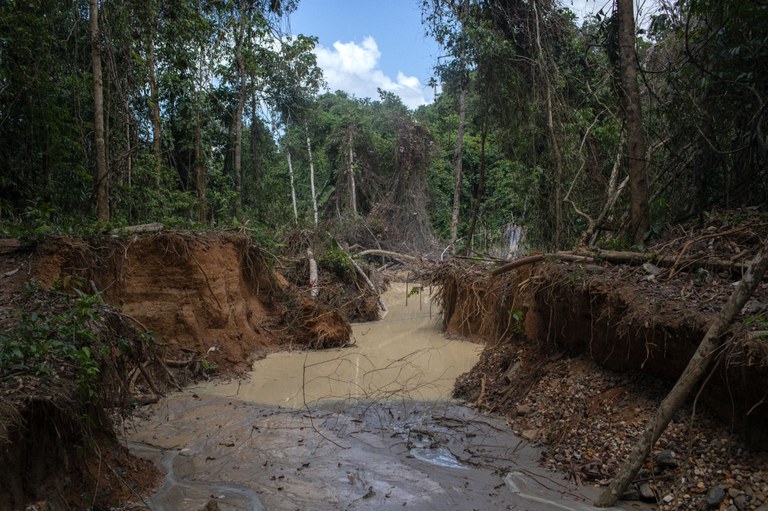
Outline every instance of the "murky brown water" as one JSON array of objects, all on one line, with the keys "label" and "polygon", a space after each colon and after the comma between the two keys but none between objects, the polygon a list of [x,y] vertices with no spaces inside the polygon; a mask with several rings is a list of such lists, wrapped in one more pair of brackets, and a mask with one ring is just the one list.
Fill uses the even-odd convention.
[{"label": "murky brown water", "polygon": [[382,321],[352,325],[356,346],[349,348],[307,352],[282,352],[273,354],[255,363],[248,379],[233,381],[227,384],[208,384],[191,388],[191,392],[225,396],[234,396],[251,402],[298,407],[324,400],[342,400],[352,398],[363,398],[377,400],[407,397],[418,400],[449,399],[455,379],[476,364],[481,349],[480,345],[464,341],[445,339],[439,329],[439,319],[432,312],[427,289],[406,299],[406,285],[396,282],[383,297],[389,311]]},{"label": "murky brown water", "polygon": [[391,311],[382,322],[354,325],[357,347],[323,352],[274,354],[256,363],[248,381],[204,385],[168,397],[149,407],[126,428],[125,441],[134,453],[153,460],[167,473],[161,487],[144,502],[153,510],[199,510],[213,499],[221,510],[401,510],[484,510],[513,509],[535,511],[560,510],[583,511],[595,509],[586,504],[596,496],[594,488],[576,487],[538,467],[539,451],[513,435],[502,419],[483,416],[466,407],[447,401],[454,378],[475,364],[480,346],[442,338],[425,298],[411,297],[405,307],[405,285],[397,285],[384,297]]}]

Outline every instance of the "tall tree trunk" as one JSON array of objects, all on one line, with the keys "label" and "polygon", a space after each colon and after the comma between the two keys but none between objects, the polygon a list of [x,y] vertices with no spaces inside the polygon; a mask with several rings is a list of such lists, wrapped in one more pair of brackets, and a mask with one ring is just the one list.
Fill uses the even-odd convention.
[{"label": "tall tree trunk", "polygon": [[600,507],[611,507],[624,492],[642,465],[655,443],[666,428],[675,412],[681,406],[700,379],[705,374],[717,353],[721,353],[721,343],[720,338],[726,331],[733,319],[741,310],[762,280],[768,268],[768,248],[764,245],[752,262],[721,312],[711,324],[703,339],[673,388],[659,406],[655,417],[647,426],[639,440],[613,480],[598,498],[596,505]]},{"label": "tall tree trunk", "polygon": [[488,100],[484,101],[483,118],[483,122],[481,132],[481,140],[479,170],[479,179],[471,216],[471,221],[467,236],[470,248],[474,248],[474,243],[473,241],[477,223],[484,199],[485,191],[485,160],[488,125],[489,105]]},{"label": "tall tree trunk", "polygon": [[455,180],[454,185],[454,192],[450,232],[450,250],[451,254],[456,254],[456,244],[458,236],[458,231],[462,177],[463,142],[464,136],[466,116],[466,101],[467,87],[466,83],[462,83],[459,99],[459,123],[455,149],[453,159]]},{"label": "tall tree trunk", "polygon": [[637,81],[637,57],[635,47],[635,29],[633,0],[616,0],[619,27],[618,33],[620,52],[620,75],[623,92],[624,116],[628,152],[631,200],[631,232],[633,243],[642,245],[650,226],[649,195],[645,161],[644,133],[639,88]]},{"label": "tall tree trunk", "polygon": [[555,130],[553,110],[552,86],[541,42],[540,23],[536,0],[532,2],[535,18],[536,40],[538,54],[539,66],[541,70],[542,77],[545,83],[547,125],[549,140],[554,158],[556,171],[554,187],[555,191],[555,224],[554,243],[555,249],[560,249],[562,244],[564,219],[563,220],[562,195],[562,183],[564,170],[562,155],[558,138]]},{"label": "tall tree trunk", "polygon": [[450,232],[450,254],[456,255],[456,245],[458,237],[458,228],[460,212],[460,203],[462,179],[463,147],[463,143],[466,120],[466,99],[468,83],[468,79],[466,67],[465,27],[466,19],[469,13],[469,0],[464,0],[461,4],[461,10],[458,14],[459,21],[462,25],[461,30],[461,46],[460,57],[461,87],[459,99],[459,123],[455,148],[453,157],[454,171],[454,192]]},{"label": "tall tree trunk", "polygon": [[90,0],[89,4],[90,10],[90,17],[89,24],[92,54],[94,110],[94,126],[96,153],[96,176],[95,183],[97,218],[100,222],[108,222],[110,217],[109,204],[109,182],[107,168],[104,121],[104,110],[103,89],[99,27],[98,22],[98,0]]},{"label": "tall tree trunk", "polygon": [[240,83],[238,101],[235,114],[234,123],[235,141],[233,169],[235,185],[235,215],[238,220],[242,222],[242,122],[243,112],[246,94],[246,77],[244,60],[242,50],[243,42],[245,31],[245,18],[246,14],[244,5],[242,5],[240,15],[240,22],[238,33],[235,38],[236,59],[239,72]]},{"label": "tall tree trunk", "polygon": [[292,163],[292,159],[290,149],[286,149],[290,183],[292,202],[294,218],[296,224],[298,224],[298,216],[296,194],[294,180],[294,175]]},{"label": "tall tree trunk", "polygon": [[314,223],[316,227],[318,224],[318,209],[316,193],[315,182],[314,164],[311,147],[311,144],[307,122],[305,120],[305,130],[310,172],[310,180]]},{"label": "tall tree trunk", "polygon": [[[152,146],[153,154],[156,161],[156,171],[158,171],[161,160],[161,124],[160,117],[159,96],[156,82],[155,69],[154,46],[154,41],[151,37],[148,42],[147,55],[147,62],[149,73],[149,82],[152,122],[152,131],[153,135]],[[159,171],[156,179],[159,185]]]},{"label": "tall tree trunk", "polygon": [[349,168],[348,172],[349,176],[350,198],[350,204],[352,211],[355,216],[357,215],[357,207],[356,186],[354,172],[354,162],[353,139],[353,131],[350,126],[349,135]]},{"label": "tall tree trunk", "polygon": [[196,110],[195,115],[194,148],[194,177],[196,193],[198,198],[198,222],[202,223],[206,222],[207,209],[206,196],[206,168],[203,156],[202,143],[202,107],[200,97],[199,90],[203,81],[204,49],[201,47],[199,67],[199,83],[195,85],[194,93]]}]

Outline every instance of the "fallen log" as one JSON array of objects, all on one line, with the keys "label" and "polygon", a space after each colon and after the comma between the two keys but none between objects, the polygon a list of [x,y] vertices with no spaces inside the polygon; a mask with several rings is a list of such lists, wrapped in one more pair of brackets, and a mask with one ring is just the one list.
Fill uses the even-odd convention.
[{"label": "fallen log", "polygon": [[388,309],[382,299],[381,300],[380,294],[373,283],[354,259],[351,255],[347,253],[347,257],[359,275],[363,278],[367,285],[375,294],[379,295],[378,302],[380,308],[384,313],[388,312]]},{"label": "fallen log", "polygon": [[743,263],[739,263],[729,260],[725,260],[713,258],[703,258],[686,257],[680,258],[677,256],[663,255],[656,253],[652,253],[602,250],[598,249],[592,250],[582,250],[573,251],[573,254],[589,257],[614,263],[627,264],[635,264],[652,263],[658,266],[669,268],[684,265],[693,265],[699,268],[708,268],[727,271],[731,273],[743,274],[747,269],[749,265]]},{"label": "fallen log", "polygon": [[114,236],[122,234],[128,234],[151,233],[159,232],[164,229],[164,225],[160,223],[150,223],[146,224],[115,228],[110,231],[110,234]]},{"label": "fallen log", "polygon": [[720,339],[736,316],[744,306],[760,283],[768,268],[768,248],[764,245],[749,265],[743,277],[736,287],[722,311],[713,321],[697,349],[675,385],[659,406],[655,417],[648,425],[633,450],[609,485],[598,498],[595,504],[599,507],[609,507],[615,504],[634,478],[657,440],[666,428],[675,412],[680,407],[711,364],[722,343]]},{"label": "fallen log", "polygon": [[413,262],[417,263],[421,262],[421,259],[413,256],[398,253],[384,250],[370,249],[371,250],[365,250],[358,253],[354,254],[354,257],[360,257],[368,255],[384,256],[399,260],[403,262]]},{"label": "fallen log", "polygon": [[556,252],[558,253],[542,254],[537,254],[520,258],[507,263],[495,269],[491,273],[492,276],[496,276],[526,265],[537,263],[543,260],[552,259],[565,260],[565,261],[589,263],[594,262],[594,258],[587,256],[563,252]]}]

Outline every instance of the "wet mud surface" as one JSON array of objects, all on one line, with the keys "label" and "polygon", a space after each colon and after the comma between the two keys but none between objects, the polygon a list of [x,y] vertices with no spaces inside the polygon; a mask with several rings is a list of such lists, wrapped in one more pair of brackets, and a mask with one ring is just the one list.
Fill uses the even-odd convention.
[{"label": "wet mud surface", "polygon": [[312,410],[282,409],[225,397],[178,394],[155,405],[147,418],[137,419],[126,432],[129,446],[134,453],[154,460],[167,474],[164,484],[145,502],[153,509],[198,510],[213,498],[221,509],[275,510],[402,509],[434,510],[453,509],[524,509],[532,511],[558,509],[587,510],[594,495],[589,487],[576,488],[536,465],[540,453],[512,434],[502,420],[479,415],[463,406],[445,402],[332,403]]},{"label": "wet mud surface", "polygon": [[317,352],[275,353],[255,363],[248,379],[193,387],[146,408],[125,428],[124,439],[133,453],[151,460],[167,474],[162,484],[143,504],[155,510],[199,510],[213,499],[221,510],[315,510],[400,509],[433,510],[517,509],[533,511],[590,509],[597,490],[568,483],[563,476],[538,467],[540,452],[512,433],[503,419],[487,416],[447,399],[457,376],[476,363],[480,346],[472,343],[446,340],[438,330],[438,318],[431,315],[426,297],[411,296],[405,306],[405,285],[395,285],[384,298],[390,310],[383,321],[354,325],[355,347]]}]

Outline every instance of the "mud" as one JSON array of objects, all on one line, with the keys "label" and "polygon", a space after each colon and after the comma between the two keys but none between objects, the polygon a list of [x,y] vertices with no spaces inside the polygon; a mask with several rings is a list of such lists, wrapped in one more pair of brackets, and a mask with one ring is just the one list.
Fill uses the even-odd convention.
[{"label": "mud", "polygon": [[592,487],[575,487],[536,465],[540,453],[512,434],[501,419],[479,415],[467,408],[446,402],[350,403],[327,405],[311,410],[290,410],[211,395],[197,397],[188,394],[173,396],[154,406],[149,418],[134,423],[127,434],[132,452],[152,459],[167,472],[165,483],[144,503],[155,510],[198,510],[214,499],[220,509],[280,510],[397,509],[526,509],[532,511],[559,509],[583,510],[594,509],[587,503],[595,497]]},{"label": "mud", "polygon": [[412,296],[406,308],[404,285],[395,285],[384,297],[390,311],[382,322],[354,325],[356,347],[320,353],[277,353],[255,363],[248,381],[199,386],[167,398],[149,408],[125,430],[125,440],[133,453],[153,460],[166,474],[163,484],[143,504],[153,509],[198,510],[214,499],[219,509],[283,510],[396,509],[438,510],[507,509],[583,511],[593,509],[589,504],[596,495],[591,487],[578,487],[539,467],[540,452],[513,434],[503,419],[483,415],[447,399],[456,375],[475,364],[479,345],[444,339],[437,329],[438,318],[431,315],[426,297]]},{"label": "mud", "polygon": [[258,403],[297,407],[326,400],[340,400],[360,398],[381,400],[407,397],[420,400],[446,399],[450,397],[456,377],[470,369],[477,362],[482,346],[470,342],[446,339],[439,330],[439,318],[431,304],[428,288],[407,298],[406,284],[396,283],[382,296],[389,310],[381,321],[353,324],[353,347],[320,351],[274,353],[261,360],[255,362],[247,378],[234,380],[226,384],[209,383],[189,388],[190,392],[234,397]]}]

